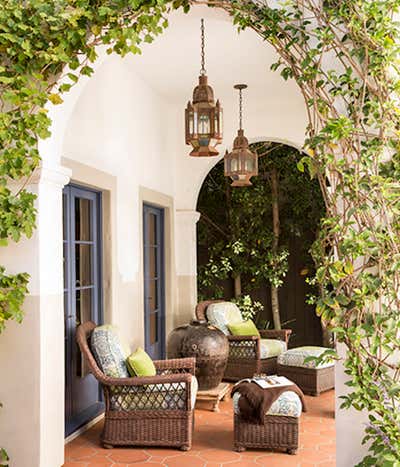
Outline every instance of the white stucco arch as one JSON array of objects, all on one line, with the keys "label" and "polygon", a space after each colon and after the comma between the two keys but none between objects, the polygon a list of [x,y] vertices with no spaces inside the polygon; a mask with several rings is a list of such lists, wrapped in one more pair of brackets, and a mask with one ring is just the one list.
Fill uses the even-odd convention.
[{"label": "white stucco arch", "polygon": [[[0,424],[0,437],[9,450],[15,465],[38,467],[53,467],[63,463],[63,370],[64,362],[63,345],[62,220],[62,186],[69,179],[61,167],[68,160],[72,178],[106,190],[112,186],[115,205],[115,224],[113,234],[117,240],[117,258],[112,268],[117,277],[118,288],[113,294],[122,298],[116,304],[116,321],[137,344],[142,342],[140,318],[141,227],[140,204],[149,199],[168,207],[171,219],[171,250],[177,257],[171,259],[171,274],[174,280],[171,300],[176,306],[176,322],[186,321],[191,312],[196,295],[195,233],[197,197],[205,177],[231,145],[237,129],[237,96],[232,87],[237,82],[246,82],[244,128],[250,141],[271,140],[302,149],[307,122],[305,104],[295,81],[286,82],[268,69],[277,57],[273,48],[259,38],[254,31],[246,30],[239,35],[229,16],[220,10],[198,6],[187,15],[177,11],[170,15],[170,28],[151,45],[143,44],[143,56],[118,57],[105,55],[104,48],[98,48],[99,59],[92,65],[95,71],[91,78],[82,77],[69,93],[63,95],[64,103],[59,106],[48,105],[52,136],[38,143],[44,169],[32,189],[38,193],[38,227],[33,239],[1,250],[3,264],[15,264],[15,257],[21,258],[22,269],[38,277],[27,301],[26,318],[21,326],[10,325],[0,342],[0,366],[8,375],[15,371],[15,380],[9,377],[3,387],[5,396],[1,395],[5,407]],[[207,69],[211,85],[224,106],[225,122],[224,142],[220,147],[220,158],[209,160],[190,158],[183,138],[183,110],[198,78],[199,17],[206,18]],[[34,365],[24,368],[27,386],[34,388],[27,396],[18,391],[21,361],[26,362],[26,354],[33,355]],[[92,182],[89,176],[96,171],[111,183]],[[11,356],[7,349],[21,341],[20,347]],[[74,170],[80,165],[85,167],[85,178]],[[2,419],[11,420],[8,426],[2,425]],[[338,449],[345,451],[344,439]],[[34,414],[28,421],[25,414]]]}]

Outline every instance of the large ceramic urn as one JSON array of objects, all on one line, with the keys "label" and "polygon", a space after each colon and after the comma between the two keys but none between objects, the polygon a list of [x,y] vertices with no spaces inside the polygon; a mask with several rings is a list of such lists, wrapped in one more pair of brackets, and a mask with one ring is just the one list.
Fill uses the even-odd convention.
[{"label": "large ceramic urn", "polygon": [[196,376],[198,380],[200,390],[208,390],[217,387],[222,380],[227,362],[229,349],[227,337],[223,333],[214,326],[208,325],[206,321],[200,321],[194,320],[189,324],[175,328],[169,335],[167,345],[167,350],[168,358],[196,357]]}]

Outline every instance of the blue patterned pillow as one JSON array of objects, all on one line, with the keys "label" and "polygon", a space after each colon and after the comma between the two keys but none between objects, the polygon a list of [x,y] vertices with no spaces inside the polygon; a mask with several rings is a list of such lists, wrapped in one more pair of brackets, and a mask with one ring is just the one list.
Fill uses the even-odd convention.
[{"label": "blue patterned pillow", "polygon": [[115,327],[108,325],[103,325],[95,328],[92,333],[91,340],[91,349],[94,356],[99,367],[106,376],[117,378],[121,378],[130,377],[125,363],[126,357],[122,346],[116,332]]}]

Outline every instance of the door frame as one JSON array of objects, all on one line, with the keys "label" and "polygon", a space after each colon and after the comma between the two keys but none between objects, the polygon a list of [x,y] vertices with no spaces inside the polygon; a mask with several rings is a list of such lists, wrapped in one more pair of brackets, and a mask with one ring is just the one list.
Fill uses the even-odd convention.
[{"label": "door frame", "polygon": [[[73,207],[70,201],[71,193],[80,194],[91,193],[97,205],[97,209],[92,211],[90,217],[92,227],[96,226],[97,234],[94,240],[94,249],[92,270],[97,282],[97,293],[94,293],[94,307],[97,307],[97,318],[98,324],[103,324],[104,320],[103,272],[103,214],[102,191],[91,188],[74,182],[71,182],[63,188],[63,195],[67,191],[67,199],[65,207],[63,198],[63,223],[64,221],[64,209],[72,210],[67,214],[67,243],[68,247],[66,253],[67,258],[71,255],[75,240],[73,241],[68,237],[72,230],[71,222],[73,213],[72,211]],[[64,358],[65,374],[65,411],[65,437],[68,437],[102,413],[104,409],[103,396],[101,386],[98,382],[98,402],[93,409],[89,411],[89,418],[87,418],[88,412],[84,411],[72,421],[72,408],[73,392],[72,388],[73,368],[72,360],[74,357],[74,340],[71,332],[69,336],[65,336],[65,341],[66,349]],[[74,293],[70,293],[68,299],[68,309],[64,311],[64,327],[66,324],[66,314],[69,308],[70,314],[76,316],[76,304],[71,302]],[[67,268],[68,280],[72,280],[72,261],[67,261]],[[67,288],[76,294],[75,286],[71,283]],[[72,324],[68,321],[69,331]],[[67,418],[67,410],[71,411]]]},{"label": "door frame", "polygon": [[166,332],[167,328],[166,291],[166,270],[167,272],[166,263],[165,247],[166,243],[166,208],[143,200],[142,209],[142,239],[143,261],[143,298],[144,330],[144,345],[147,352],[148,346],[148,331],[149,319],[148,314],[146,311],[146,276],[145,272],[146,268],[146,254],[145,249],[146,225],[145,216],[147,212],[155,212],[161,224],[157,227],[157,234],[161,240],[160,245],[161,252],[159,262],[160,271],[159,275],[160,279],[160,305],[159,307],[161,311],[160,338],[160,353],[162,354],[157,357],[161,359],[165,358],[166,352]]}]

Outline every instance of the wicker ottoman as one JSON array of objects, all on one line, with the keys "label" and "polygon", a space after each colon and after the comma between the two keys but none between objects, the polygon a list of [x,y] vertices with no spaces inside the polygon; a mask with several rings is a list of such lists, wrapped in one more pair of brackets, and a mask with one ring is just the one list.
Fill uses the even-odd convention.
[{"label": "wicker ottoman", "polygon": [[234,412],[234,447],[236,451],[241,452],[248,448],[283,450],[291,454],[296,454],[298,447],[299,419],[302,409],[302,405],[299,396],[295,393],[291,391],[287,391],[280,396],[272,405],[265,417],[263,425],[246,422],[241,418],[238,407],[238,401],[241,396],[237,393],[233,395]]},{"label": "wicker ottoman", "polygon": [[306,394],[319,397],[320,393],[334,388],[335,384],[335,363],[329,363],[323,364],[316,367],[315,362],[311,361],[307,362],[303,361],[310,356],[319,356],[327,349],[323,347],[308,346],[291,349],[278,356],[277,365],[277,374],[286,377],[297,384],[302,390]]}]

